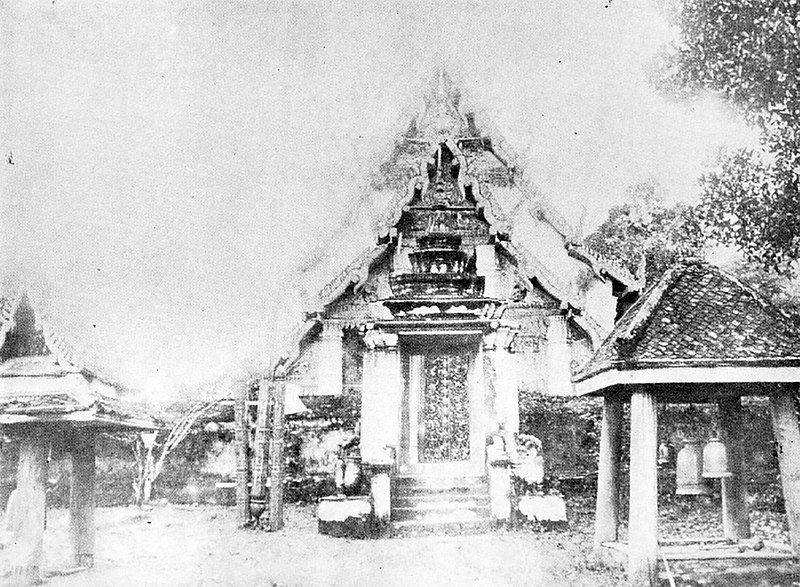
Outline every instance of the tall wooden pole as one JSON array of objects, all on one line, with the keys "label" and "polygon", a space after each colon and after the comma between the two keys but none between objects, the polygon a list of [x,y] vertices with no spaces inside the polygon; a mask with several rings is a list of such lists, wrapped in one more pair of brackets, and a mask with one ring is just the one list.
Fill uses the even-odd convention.
[{"label": "tall wooden pole", "polygon": [[236,463],[237,474],[236,497],[236,506],[240,525],[246,525],[250,520],[249,485],[250,477],[249,438],[249,421],[247,403],[249,389],[245,385],[243,390],[235,400],[234,404]]},{"label": "tall wooden pole", "polygon": [[95,536],[95,433],[92,429],[76,430],[71,440],[71,458],[72,464],[70,498],[70,522],[69,526],[73,560],[76,567],[90,567],[94,565]]},{"label": "tall wooden pole", "polygon": [[11,570],[11,585],[31,585],[40,583],[43,579],[42,565],[43,545],[43,538],[45,526],[45,482],[47,474],[47,460],[49,441],[43,430],[31,428],[21,437],[17,478],[17,485],[14,502],[16,510],[11,529],[13,536],[13,543],[10,548],[9,555]]},{"label": "tall wooden pole", "polygon": [[718,402],[720,428],[726,445],[728,458],[728,468],[732,475],[722,479],[722,512],[724,537],[734,540],[750,538],[750,527],[747,500],[746,481],[744,472],[744,457],[741,398],[738,396],[725,398]]},{"label": "tall wooden pole", "polygon": [[623,403],[620,398],[612,396],[605,396],[603,402],[598,473],[594,545],[595,550],[599,550],[604,542],[614,541],[618,540],[619,496],[619,466],[623,411]]},{"label": "tall wooden pole", "polygon": [[266,493],[269,419],[268,419],[272,393],[272,382],[266,378],[261,381],[259,386],[255,438],[252,480],[251,497],[259,499],[265,499]]},{"label": "tall wooden pole", "polygon": [[782,483],[783,493],[791,543],[796,557],[800,555],[800,428],[796,411],[794,397],[797,391],[797,384],[793,384],[782,389],[780,393],[770,397],[770,409],[775,437],[778,449],[779,464]]},{"label": "tall wooden pole", "polygon": [[283,457],[284,431],[285,383],[285,370],[282,364],[275,369],[273,391],[273,408],[272,435],[270,449],[270,517],[269,521],[270,531],[276,531],[283,528],[283,478],[284,474]]},{"label": "tall wooden pole", "polygon": [[630,584],[635,587],[655,587],[657,583],[658,549],[657,459],[657,414],[656,399],[653,393],[637,387],[631,397],[630,483],[629,544],[628,576]]}]

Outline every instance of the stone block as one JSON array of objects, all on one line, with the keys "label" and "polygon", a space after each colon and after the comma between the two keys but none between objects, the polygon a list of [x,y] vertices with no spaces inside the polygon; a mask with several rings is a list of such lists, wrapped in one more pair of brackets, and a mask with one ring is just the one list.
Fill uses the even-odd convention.
[{"label": "stone block", "polygon": [[358,538],[367,538],[371,535],[370,526],[372,514],[372,506],[369,499],[365,497],[353,497],[335,496],[323,498],[320,502],[318,510],[318,529],[320,533],[335,537]]}]

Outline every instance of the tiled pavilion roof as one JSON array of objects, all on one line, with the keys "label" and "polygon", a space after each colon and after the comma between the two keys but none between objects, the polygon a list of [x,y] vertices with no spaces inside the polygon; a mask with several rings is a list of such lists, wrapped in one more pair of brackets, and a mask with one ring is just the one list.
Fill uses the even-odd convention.
[{"label": "tiled pavilion roof", "polygon": [[0,425],[40,423],[59,423],[63,425],[87,425],[105,428],[154,429],[164,426],[163,419],[144,406],[125,399],[126,390],[106,377],[101,375],[76,353],[65,340],[47,321],[41,320],[42,312],[36,311],[27,296],[17,292],[10,296],[0,297]]},{"label": "tiled pavilion roof", "polygon": [[674,367],[800,367],[800,329],[793,318],[779,310],[757,292],[712,265],[697,261],[684,261],[670,269],[629,308],[586,365],[572,378],[577,384],[609,371],[628,371]]}]

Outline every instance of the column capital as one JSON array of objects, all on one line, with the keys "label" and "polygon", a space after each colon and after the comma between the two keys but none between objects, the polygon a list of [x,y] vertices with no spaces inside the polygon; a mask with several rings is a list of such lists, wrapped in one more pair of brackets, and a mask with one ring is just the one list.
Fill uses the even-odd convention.
[{"label": "column capital", "polygon": [[395,333],[389,333],[379,328],[374,328],[366,331],[364,335],[364,341],[367,348],[371,351],[382,349],[383,350],[393,350],[397,348],[399,336]]},{"label": "column capital", "polygon": [[485,335],[483,340],[484,350],[490,351],[497,350],[501,350],[510,351],[512,345],[515,338],[519,331],[519,327],[507,325],[501,325],[496,328]]}]

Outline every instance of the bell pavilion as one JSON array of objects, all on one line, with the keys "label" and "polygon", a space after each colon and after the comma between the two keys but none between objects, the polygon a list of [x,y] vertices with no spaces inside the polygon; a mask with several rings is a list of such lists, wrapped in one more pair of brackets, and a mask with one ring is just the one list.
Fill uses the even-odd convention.
[{"label": "bell pavilion", "polygon": [[[432,78],[423,100],[374,176],[361,214],[349,220],[349,234],[328,247],[324,259],[303,268],[304,319],[286,360],[286,379],[309,405],[323,397],[350,395],[360,404],[360,457],[375,517],[391,523],[392,528],[428,523],[480,526],[509,518],[509,468],[516,456],[515,435],[519,430],[519,390],[522,384],[543,394],[571,394],[570,366],[573,361],[584,363],[613,326],[622,300],[635,295],[639,284],[631,273],[587,249],[570,223],[528,185],[500,137],[467,106],[448,73],[440,71]],[[433,489],[438,497],[426,500]]]}]

